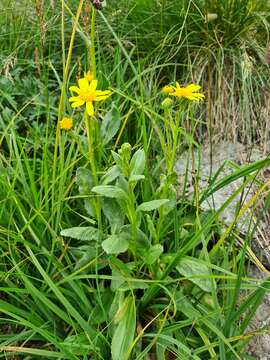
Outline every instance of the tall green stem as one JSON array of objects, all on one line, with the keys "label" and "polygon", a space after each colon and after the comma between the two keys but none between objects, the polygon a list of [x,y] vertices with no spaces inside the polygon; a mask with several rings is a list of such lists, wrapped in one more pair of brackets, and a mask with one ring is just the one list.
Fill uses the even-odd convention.
[{"label": "tall green stem", "polygon": [[[66,63],[63,50],[63,62],[65,63],[64,68],[63,81],[61,89],[61,93],[58,110],[58,120],[57,124],[54,151],[52,175],[52,208],[54,208],[55,192],[56,173],[58,161],[58,149],[60,150],[59,146],[60,138],[60,121],[63,116],[64,110],[65,94],[66,90],[66,86],[71,58],[76,31],[76,30],[82,9],[83,4],[84,0],[80,0],[77,10],[76,16],[74,22],[69,46],[67,58]],[[63,36],[64,30],[64,24],[62,21],[62,26],[61,30],[62,34],[62,42],[64,38]],[[56,201],[58,207],[60,210],[60,201]],[[57,228],[58,224],[54,227]],[[62,12],[62,18],[64,15]],[[62,10],[63,13],[64,6]]]},{"label": "tall green stem", "polygon": [[91,30],[90,39],[91,43],[90,44],[90,54],[91,70],[94,77],[95,79],[96,77],[96,65],[95,46],[95,24],[96,10],[93,5],[92,7],[91,26]]},{"label": "tall green stem", "polygon": [[[94,119],[89,117],[87,113],[87,111],[85,111],[85,120],[88,144],[88,158],[95,185],[98,185],[98,177],[95,158],[94,147],[93,139],[95,138],[95,128]],[[97,196],[95,204],[96,217],[98,222],[98,226],[101,231],[102,229],[101,209],[101,205],[100,200]]]}]

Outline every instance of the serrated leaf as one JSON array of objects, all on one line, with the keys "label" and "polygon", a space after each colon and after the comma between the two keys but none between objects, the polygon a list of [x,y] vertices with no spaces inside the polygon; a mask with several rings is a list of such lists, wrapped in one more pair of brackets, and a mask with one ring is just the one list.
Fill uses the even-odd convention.
[{"label": "serrated leaf", "polygon": [[101,124],[100,131],[100,133],[103,145],[106,145],[116,134],[119,129],[121,123],[120,116],[119,112],[116,107],[113,107],[105,116]]},{"label": "serrated leaf", "polygon": [[102,243],[102,247],[107,254],[117,254],[125,252],[128,249],[129,245],[129,240],[126,234],[125,233],[121,233],[119,234],[115,234],[110,236],[105,240]]},{"label": "serrated leaf", "polygon": [[165,204],[169,202],[169,200],[167,199],[160,199],[158,200],[154,200],[147,202],[145,202],[141,204],[137,207],[137,211],[143,211],[147,212],[148,211],[152,211],[159,208],[160,207]]},{"label": "serrated leaf", "polygon": [[136,312],[134,299],[131,295],[125,299],[125,300],[120,309],[118,309],[117,315],[115,319],[118,323],[118,325],[113,335],[111,348],[112,360],[116,360],[125,359],[127,355],[128,350],[132,343],[134,338],[136,326]]},{"label": "serrated leaf", "polygon": [[[182,275],[186,277],[192,282],[198,286],[203,290],[207,292],[211,292],[214,283],[210,277],[211,275],[210,271],[207,265],[202,261],[198,259],[191,257],[184,256],[179,262],[176,267],[177,271]],[[206,277],[209,276],[209,278]]]},{"label": "serrated leaf", "polygon": [[100,185],[92,188],[92,192],[96,193],[103,196],[111,198],[125,199],[127,198],[127,194],[120,188],[118,186],[110,185]]},{"label": "serrated leaf", "polygon": [[75,227],[69,228],[62,230],[60,234],[63,236],[70,237],[79,240],[87,241],[88,240],[97,240],[100,235],[101,237],[101,234],[99,230],[97,228],[89,226],[90,227]]}]

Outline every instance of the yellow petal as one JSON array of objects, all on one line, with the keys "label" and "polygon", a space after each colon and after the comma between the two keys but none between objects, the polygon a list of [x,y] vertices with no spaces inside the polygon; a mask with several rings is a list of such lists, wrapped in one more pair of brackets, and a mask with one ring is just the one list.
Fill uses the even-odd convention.
[{"label": "yellow petal", "polygon": [[80,89],[76,86],[71,86],[70,85],[69,90],[78,94],[80,93]]},{"label": "yellow petal", "polygon": [[91,102],[87,102],[86,105],[86,109],[89,116],[93,116],[94,114],[94,110],[93,103]]},{"label": "yellow petal", "polygon": [[176,88],[181,88],[180,84],[177,82],[176,83]]},{"label": "yellow petal", "polygon": [[193,92],[195,92],[201,89],[201,86],[199,85],[191,84],[187,86],[186,89],[191,90]]},{"label": "yellow petal", "polygon": [[111,91],[109,90],[102,91],[100,90],[96,90],[96,96],[100,96],[109,95],[107,96],[111,95]]},{"label": "yellow petal", "polygon": [[94,92],[96,90],[98,81],[96,80],[92,80],[89,87],[89,92],[93,92],[92,91]]},{"label": "yellow petal", "polygon": [[93,73],[92,75],[91,71],[87,71],[87,73],[84,72],[84,76],[89,82],[93,80],[94,78]]},{"label": "yellow petal", "polygon": [[82,106],[85,102],[82,100],[78,100],[80,101],[77,101],[71,104],[71,107],[74,108]]},{"label": "yellow petal", "polygon": [[80,97],[78,96],[74,96],[76,97],[70,97],[68,101],[71,102],[75,102],[80,100]]},{"label": "yellow petal", "polygon": [[168,94],[173,93],[175,89],[172,85],[167,85],[163,87],[162,90],[163,93]]},{"label": "yellow petal", "polygon": [[85,91],[89,89],[89,83],[87,79],[86,78],[82,78],[78,80],[78,85],[79,83],[80,90],[84,90]]},{"label": "yellow petal", "polygon": [[102,96],[98,96],[93,100],[96,101],[98,101],[96,102],[101,101],[106,99],[111,95],[100,95]]}]

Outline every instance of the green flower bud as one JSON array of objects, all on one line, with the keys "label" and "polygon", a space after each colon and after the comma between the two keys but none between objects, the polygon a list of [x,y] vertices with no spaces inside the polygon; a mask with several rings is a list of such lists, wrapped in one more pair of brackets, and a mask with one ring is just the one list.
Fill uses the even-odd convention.
[{"label": "green flower bud", "polygon": [[164,109],[170,108],[173,104],[173,100],[171,98],[167,97],[168,98],[165,98],[161,104],[161,107]]}]

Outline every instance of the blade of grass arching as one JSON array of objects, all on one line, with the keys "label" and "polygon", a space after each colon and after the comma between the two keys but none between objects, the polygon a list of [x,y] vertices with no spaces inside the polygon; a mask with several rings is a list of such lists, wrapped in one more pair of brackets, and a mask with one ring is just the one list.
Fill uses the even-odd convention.
[{"label": "blade of grass arching", "polygon": [[226,186],[240,178],[248,176],[255,172],[257,172],[264,168],[270,164],[270,157],[267,157],[267,158],[245,166],[238,170],[233,173],[226,176],[217,183],[204,191],[200,199],[200,203],[201,203],[208,197],[213,194],[220,189]]},{"label": "blade of grass arching", "polygon": [[209,352],[211,359],[216,357],[217,355],[214,349],[211,345],[211,342],[205,331],[200,327],[199,326],[195,326],[196,331],[198,332],[203,341],[207,348]]},{"label": "blade of grass arching", "polygon": [[243,334],[256,312],[258,308],[262,302],[262,300],[266,293],[270,291],[270,278],[269,278],[260,285],[258,285],[258,289],[254,291],[251,295],[249,295],[247,299],[242,302],[232,318],[232,321],[239,321],[243,316],[239,329],[240,334]]},{"label": "blade of grass arching", "polygon": [[[21,143],[20,138],[14,134],[13,133],[14,139],[14,147],[19,149],[16,151],[18,155],[17,160],[20,164],[20,174],[19,178],[21,179],[22,177],[27,181],[27,185],[29,188],[27,192],[28,192],[31,197],[31,201],[37,208],[39,203],[38,192],[36,184],[34,170],[35,166],[31,167],[29,159],[27,155],[24,150],[24,148]],[[18,150],[21,150],[20,151],[19,155]],[[35,159],[31,160],[35,162]]]},{"label": "blade of grass arching", "polygon": [[129,63],[132,70],[136,78],[138,79],[138,73],[135,67],[126,50],[122,44],[121,40],[119,38],[109,23],[106,18],[101,11],[97,14],[99,14],[103,20],[105,24],[115,39],[118,45]]},{"label": "blade of grass arching", "polygon": [[[28,246],[37,253],[38,251],[42,250],[44,255],[48,260],[46,268],[46,273],[48,274],[52,273],[54,278],[55,277],[60,274],[64,277],[68,276],[67,275],[58,259],[55,258],[54,254],[43,246],[37,248],[23,238],[21,241],[24,246]],[[82,288],[82,284],[80,282],[72,281],[72,280],[68,282],[69,286],[73,289],[73,292],[79,296],[80,300],[78,304],[82,311],[87,314],[93,309],[90,303],[88,298]],[[22,236],[25,231],[30,231],[31,235],[35,237],[37,243],[40,234],[35,233],[33,229],[32,229],[30,225],[36,217],[34,214],[27,222],[22,229],[18,229],[18,235]],[[54,232],[52,228],[51,230],[52,237],[56,238],[56,234]],[[50,228],[46,221],[46,219],[42,219],[46,227]],[[44,292],[47,286],[45,282],[42,287]],[[50,270],[51,266],[53,268]]]},{"label": "blade of grass arching", "polygon": [[[8,346],[12,344],[16,344],[24,342],[27,343],[29,339],[37,339],[37,337],[40,341],[40,335],[34,336],[36,335],[35,331],[31,330],[22,330],[24,331],[20,331],[20,333],[8,334],[0,335],[0,342],[1,346]],[[12,324],[17,325],[17,322],[13,320],[9,319],[10,320],[6,319],[11,325],[12,327]]]},{"label": "blade of grass arching", "polygon": [[61,359],[65,358],[65,355],[60,353],[60,352],[38,349],[25,347],[23,346],[1,346],[0,344],[0,352],[4,352],[5,353],[5,357],[11,355],[11,356],[25,354],[29,354],[35,356],[37,356],[48,359],[53,358]]},{"label": "blade of grass arching", "polygon": [[89,334],[92,338],[92,339],[98,336],[98,335],[95,329],[85,320],[84,320],[80,314],[73,306],[65,297],[58,287],[57,287],[53,281],[46,273],[32,251],[27,245],[26,248],[34,264],[39,272],[42,276],[49,287],[51,289],[58,299],[66,309],[70,315],[74,318],[85,332]]},{"label": "blade of grass arching", "polygon": [[51,344],[52,344],[62,352],[68,359],[75,360],[79,359],[67,350],[66,346],[62,345],[57,338],[55,332],[52,333],[45,329],[46,325],[43,323],[35,324],[36,320],[34,315],[32,311],[26,312],[22,314],[21,310],[10,304],[9,304],[2,300],[0,300],[0,308],[1,312],[7,315],[11,318],[15,319],[20,326],[24,326],[28,328],[32,329],[37,333],[38,333]]},{"label": "blade of grass arching", "polygon": [[[220,341],[229,348],[234,355],[235,357],[235,359],[241,360],[240,356],[236,353],[234,349],[231,345],[227,338],[224,336],[223,332],[216,327],[212,322],[213,321],[203,318],[201,318],[201,322],[209,329],[215,334],[216,334],[219,340]],[[223,346],[221,346],[219,347],[220,353],[219,352],[220,359],[226,360],[226,355],[225,350]]]},{"label": "blade of grass arching", "polygon": [[[52,302],[43,292],[38,290],[31,282],[23,272],[17,267],[18,271],[19,271],[20,275],[24,282],[26,287],[31,295],[34,299],[37,299],[45,306],[45,310],[48,309],[50,310],[72,327],[74,329],[76,329],[76,326],[69,316],[67,315],[65,311],[64,311]],[[50,322],[51,314],[51,312],[47,312],[47,317]]]},{"label": "blade of grass arching", "polygon": [[[235,191],[231,195],[217,211],[213,215],[195,235],[184,245],[182,249],[178,251],[178,253],[174,255],[173,259],[161,275],[160,280],[164,280],[170,273],[175,267],[179,261],[186,253],[194,248],[198,242],[204,231],[210,227],[218,218],[219,216],[233,200],[245,187],[249,181],[247,180]],[[141,300],[140,308],[144,309],[152,299],[153,297],[157,295],[160,290],[160,287],[156,285],[153,285],[147,289],[144,295]]]},{"label": "blade of grass arching", "polygon": [[[252,237],[253,233],[250,228],[252,220],[251,218],[249,228],[247,231],[247,235],[245,236],[245,240],[241,242],[241,247],[240,256],[237,273],[237,281],[231,284],[232,290],[228,289],[228,294],[227,296],[229,304],[228,309],[225,314],[224,332],[226,336],[230,336],[235,335],[234,331],[236,330],[232,326],[232,319],[236,311],[237,307],[237,302],[241,289],[241,285],[242,285],[245,268],[246,262],[246,253],[253,255],[253,253],[248,245]],[[258,267],[263,269],[263,266],[255,256],[254,261]]]},{"label": "blade of grass arching", "polygon": [[236,223],[238,222],[248,209],[258,198],[266,188],[270,186],[270,180],[268,180],[264,185],[260,187],[250,199],[243,205],[239,212],[237,216],[234,220],[222,235],[218,241],[214,246],[210,253],[211,256],[214,256],[227,237],[228,235],[231,231]]},{"label": "blade of grass arching", "polygon": [[[178,356],[177,359],[187,359],[191,358],[195,360],[201,360],[198,356],[194,354],[193,350],[189,348],[182,342],[167,335],[162,334],[148,333],[143,336],[143,338],[148,339],[146,338],[155,339],[155,337],[158,344],[160,339],[164,341],[168,344],[171,344],[171,350]],[[135,359],[138,360],[142,360],[143,358],[142,356],[148,354],[146,353],[150,350],[147,348],[140,354],[141,355]],[[162,346],[163,345],[160,341],[160,345]]]}]

